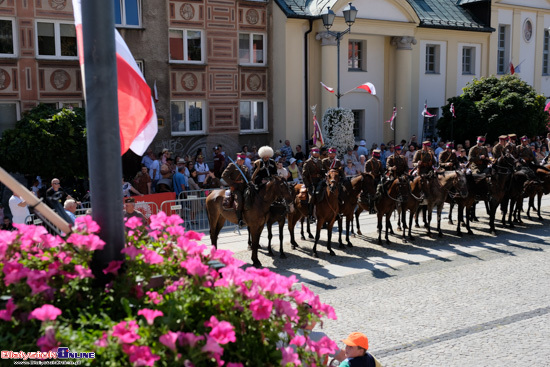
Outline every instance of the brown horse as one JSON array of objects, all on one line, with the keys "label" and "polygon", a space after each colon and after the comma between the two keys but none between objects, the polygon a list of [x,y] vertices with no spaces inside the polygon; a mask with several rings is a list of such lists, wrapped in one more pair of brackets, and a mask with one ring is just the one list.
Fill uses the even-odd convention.
[{"label": "brown horse", "polygon": [[324,188],[325,192],[323,198],[319,201],[316,204],[317,226],[315,240],[313,250],[313,256],[318,257],[317,249],[316,250],[320,235],[321,230],[325,224],[326,225],[328,241],[327,242],[327,248],[331,256],[334,256],[335,254],[331,247],[332,228],[338,214],[339,204],[338,194],[339,180],[339,171],[332,169],[326,174],[326,187]]},{"label": "brown horse", "polygon": [[[452,220],[452,212],[456,203],[458,207],[457,210],[457,235],[462,236],[461,226],[464,222],[468,233],[469,234],[473,234],[470,225],[470,215],[468,215],[476,202],[476,187],[478,187],[473,176],[469,173],[466,178],[468,193],[467,197],[463,197],[459,195],[449,195],[447,200],[450,204],[449,215],[449,224],[452,225],[454,224]],[[466,211],[466,220],[464,221],[464,211]]]},{"label": "brown horse", "polygon": [[402,177],[387,181],[384,185],[384,189],[380,198],[376,201],[375,205],[378,221],[378,243],[382,244],[381,236],[383,227],[382,222],[383,217],[386,216],[386,226],[385,239],[387,244],[390,244],[388,233],[391,229],[390,219],[392,214],[397,207],[407,200],[410,190],[409,182],[407,178],[403,176]]},{"label": "brown horse", "polygon": [[[421,177],[415,177],[410,183],[410,189],[408,195],[398,208],[398,213],[401,213],[398,217],[398,230],[401,230],[400,225],[402,221],[403,238],[403,242],[407,243],[407,239],[411,241],[415,240],[411,233],[412,228],[412,224],[414,216],[417,211],[420,204],[424,199],[424,193],[422,192]],[[407,227],[406,220],[406,212],[409,211],[410,213],[408,226]],[[408,235],[406,235],[406,229],[408,228]]]},{"label": "brown horse", "polygon": [[[259,191],[254,197],[250,208],[244,208],[243,213],[243,218],[247,225],[251,237],[252,247],[252,262],[255,267],[262,267],[258,258],[259,240],[268,216],[271,204],[277,199],[282,199],[286,205],[292,205],[292,197],[288,186],[285,180],[277,176],[273,176],[268,181]],[[218,236],[226,219],[233,223],[238,223],[235,210],[233,209],[227,209],[223,207],[223,201],[226,190],[214,190],[208,196],[206,200],[206,206],[210,227],[210,234],[212,245],[217,248],[217,242]]]},{"label": "brown horse", "polygon": [[[292,249],[296,249],[298,245],[295,239],[294,231],[296,223],[301,220],[301,239],[305,241],[304,230],[304,218],[307,218],[308,214],[307,191],[303,191],[306,185],[300,184],[296,184],[294,187],[294,196],[295,194],[294,206],[295,210],[287,214],[288,225],[288,229],[291,237],[291,243]],[[307,226],[307,231],[310,239],[314,238],[310,230],[310,226],[309,221],[306,220]]]},{"label": "brown horse", "polygon": [[363,211],[370,211],[371,208],[369,206],[373,199],[376,193],[376,184],[375,179],[373,175],[369,173],[364,173],[360,174],[364,177],[364,185],[363,189],[360,194],[359,199],[357,203],[357,207],[355,210],[355,215],[357,230],[357,235],[363,235],[360,229],[359,216]]},{"label": "brown horse", "polygon": [[351,178],[347,184],[342,185],[343,192],[342,194],[344,203],[339,205],[338,227],[339,229],[339,245],[341,249],[345,247],[342,241],[343,221],[342,216],[346,216],[346,241],[349,248],[353,246],[349,238],[350,227],[358,201],[360,192],[365,192],[375,195],[374,178],[370,173],[362,173]]},{"label": "brown horse", "polygon": [[[546,168],[541,168],[537,169],[536,173],[538,177],[543,183],[534,187],[531,190],[527,189],[526,190],[529,195],[529,201],[527,213],[528,218],[531,219],[530,212],[531,207],[536,210],[539,220],[544,220],[540,213],[541,203],[543,195],[550,193],[550,172],[547,170],[550,169],[550,164],[544,167]],[[534,201],[535,195],[538,200],[537,206],[535,209]]]}]

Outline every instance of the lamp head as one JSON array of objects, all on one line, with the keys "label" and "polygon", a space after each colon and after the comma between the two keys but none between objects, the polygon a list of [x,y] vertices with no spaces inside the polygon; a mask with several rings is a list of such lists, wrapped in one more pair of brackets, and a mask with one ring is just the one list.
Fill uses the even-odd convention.
[{"label": "lamp head", "polygon": [[347,3],[349,5],[344,8],[343,12],[346,24],[350,27],[353,25],[356,19],[357,12],[358,12],[356,8],[353,6],[351,2]]},{"label": "lamp head", "polygon": [[323,23],[324,26],[328,31],[332,26],[336,15],[335,14],[330,8],[331,7],[327,7],[326,11],[321,14],[321,16]]}]

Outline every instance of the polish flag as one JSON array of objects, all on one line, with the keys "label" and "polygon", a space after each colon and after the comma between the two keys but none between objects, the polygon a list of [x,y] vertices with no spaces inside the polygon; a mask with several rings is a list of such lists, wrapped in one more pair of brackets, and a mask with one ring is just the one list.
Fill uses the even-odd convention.
[{"label": "polish flag", "polygon": [[153,98],[155,103],[158,103],[159,99],[158,96],[158,92],[157,87],[156,80],[154,81],[153,92]]},{"label": "polish flag", "polygon": [[432,117],[436,116],[430,113],[429,112],[427,107],[427,103],[425,103],[424,108],[424,109],[421,114],[422,114],[422,116],[430,118],[431,117]]},{"label": "polish flag", "polygon": [[313,145],[319,147],[319,148],[323,146],[324,144],[324,140],[322,135],[321,128],[317,120],[316,115],[313,115],[313,121],[314,133],[312,137],[313,139]]},{"label": "polish flag", "polygon": [[376,91],[375,87],[372,83],[368,82],[357,87],[356,89],[362,89],[369,93],[373,95],[376,95]]},{"label": "polish flag", "polygon": [[[117,69],[118,97],[119,123],[120,128],[121,154],[124,154],[129,148],[138,155],[143,155],[157,133],[158,129],[158,123],[150,87],[147,84],[129,49],[117,30],[113,29],[115,34]],[[84,50],[82,28],[81,0],[72,0],[73,4],[79,56],[82,73],[82,79],[85,83],[84,68]]]},{"label": "polish flag", "polygon": [[390,123],[390,126],[393,131],[394,129],[393,124],[397,114],[397,108],[395,107],[393,107],[393,110],[392,115],[390,119],[386,121],[386,123]]},{"label": "polish flag", "polygon": [[454,105],[452,102],[450,106],[450,111],[451,113],[453,118],[456,118]]},{"label": "polish flag", "polygon": [[320,82],[323,87],[324,88],[331,93],[334,93],[334,88],[329,87],[322,82]]}]

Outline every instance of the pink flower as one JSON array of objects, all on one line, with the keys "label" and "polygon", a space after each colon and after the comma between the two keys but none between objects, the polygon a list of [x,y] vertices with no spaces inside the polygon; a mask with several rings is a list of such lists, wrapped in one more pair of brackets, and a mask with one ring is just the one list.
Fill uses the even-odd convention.
[{"label": "pink flower", "polygon": [[312,351],[313,351],[319,355],[325,355],[334,353],[338,348],[336,343],[326,336],[324,336],[317,342],[316,342],[310,339],[307,340],[307,342]]},{"label": "pink flower", "polygon": [[4,282],[6,286],[16,283],[21,279],[27,276],[29,269],[26,268],[21,264],[16,261],[10,261],[4,264],[3,271],[5,275]]},{"label": "pink flower", "polygon": [[278,299],[273,300],[277,314],[282,315],[287,315],[290,319],[292,321],[296,321],[298,318],[298,311],[296,308],[292,307],[292,305],[289,301]]},{"label": "pink flower", "polygon": [[[117,273],[123,263],[123,261],[118,261],[114,260],[109,263],[108,267],[103,270],[104,275],[105,274],[112,273],[115,275],[117,275]],[[134,218],[136,217],[131,217]]]},{"label": "pink flower", "polygon": [[188,274],[191,275],[195,275],[201,277],[202,277],[208,274],[210,269],[208,265],[203,264],[201,260],[200,259],[196,257],[191,257],[193,258],[189,258],[186,260],[181,262],[180,265],[181,267],[186,269]]},{"label": "pink flower", "polygon": [[113,327],[112,336],[118,338],[120,343],[132,343],[141,338],[136,332],[139,328],[135,320],[128,321],[130,322],[123,321]]},{"label": "pink flower", "polygon": [[11,321],[12,315],[14,311],[17,307],[13,302],[13,299],[10,298],[7,303],[6,305],[6,309],[4,310],[0,310],[0,319],[7,321]]},{"label": "pink flower", "polygon": [[60,344],[61,343],[58,343],[55,337],[55,330],[52,326],[48,326],[45,331],[45,335],[41,337],[37,340],[37,346],[39,346],[41,350],[41,352],[48,352],[52,350],[57,348]]},{"label": "pink flower", "polygon": [[212,356],[218,355],[222,355],[223,353],[223,349],[215,339],[209,336],[207,336],[206,344],[201,348],[201,351],[205,352],[209,352]]},{"label": "pink flower", "polygon": [[100,239],[99,236],[92,234],[87,235],[83,235],[78,233],[72,233],[67,240],[67,243],[72,243],[75,247],[84,249],[90,251],[101,250],[105,246],[105,242]]},{"label": "pink flower", "polygon": [[183,332],[179,334],[178,341],[181,346],[184,346],[189,345],[190,347],[194,347],[198,341],[204,340],[204,336],[198,336],[193,333],[189,332]]},{"label": "pink flower", "polygon": [[80,279],[89,278],[93,278],[93,275],[91,269],[87,268],[85,268],[81,265],[75,265],[75,271],[78,275]]},{"label": "pink flower", "polygon": [[174,351],[176,351],[176,346],[175,344],[178,339],[179,333],[178,333],[170,331],[168,333],[160,336],[159,341],[164,345],[170,349]]},{"label": "pink flower", "polygon": [[285,366],[289,363],[290,363],[294,366],[302,364],[297,353],[295,353],[292,347],[281,348],[282,356],[282,358],[281,365]]},{"label": "pink flower", "polygon": [[166,287],[164,294],[166,295],[167,294],[172,293],[178,290],[179,287],[184,287],[186,283],[184,278],[180,278],[180,280],[174,281],[174,283]]},{"label": "pink flower", "polygon": [[191,240],[201,240],[204,235],[204,233],[201,233],[192,231],[188,231],[187,233],[186,231],[186,237]]},{"label": "pink flower", "polygon": [[301,335],[296,335],[295,337],[290,340],[289,344],[293,344],[297,346],[301,346],[305,344],[306,343],[306,339],[305,336]]},{"label": "pink flower", "polygon": [[29,317],[29,321],[31,319],[37,319],[41,321],[50,321],[54,320],[62,313],[61,310],[52,305],[48,304],[46,304],[41,307],[35,309],[30,313]]},{"label": "pink flower", "polygon": [[143,223],[142,219],[138,217],[130,217],[132,218],[128,218],[125,223],[125,226],[131,229],[135,229],[147,223]]},{"label": "pink flower", "polygon": [[249,305],[252,312],[252,316],[257,320],[267,319],[270,317],[273,305],[273,303],[261,295]]},{"label": "pink flower", "polygon": [[213,328],[209,334],[209,336],[216,340],[220,344],[226,344],[230,342],[235,342],[236,338],[233,325],[226,321],[218,321],[215,316],[211,316],[210,321],[205,322],[205,326]]},{"label": "pink flower", "polygon": [[106,332],[103,332],[102,337],[95,342],[93,344],[99,347],[105,348],[109,345],[108,340],[108,336]]},{"label": "pink flower", "polygon": [[243,364],[242,363],[238,363],[230,362],[225,366],[230,367],[243,367]]},{"label": "pink flower", "polygon": [[239,267],[243,265],[245,262],[240,260],[233,257],[233,253],[231,251],[227,250],[220,250],[213,248],[212,248],[210,253],[213,260],[217,260],[221,262],[227,266],[232,265]]},{"label": "pink flower", "polygon": [[88,233],[97,233],[100,229],[99,225],[94,221],[93,220],[91,216],[87,215],[85,216],[77,217],[75,223],[75,225],[79,231],[84,231]]},{"label": "pink flower", "polygon": [[171,226],[179,225],[183,223],[183,220],[177,215],[172,215],[169,217],[163,212],[159,212],[159,213],[150,217],[150,228],[154,230],[160,230],[166,227]]},{"label": "pink flower", "polygon": [[138,315],[143,315],[149,325],[153,325],[155,317],[164,316],[163,312],[159,310],[146,309],[142,309],[138,311]]},{"label": "pink flower", "polygon": [[156,305],[163,301],[163,296],[157,292],[153,291],[147,291],[146,294],[149,298],[150,302],[151,302]]},{"label": "pink flower", "polygon": [[129,361],[135,365],[133,366],[154,366],[155,361],[159,360],[160,356],[153,354],[148,346],[136,346],[132,351],[132,352],[129,356]]},{"label": "pink flower", "polygon": [[141,252],[134,246],[129,246],[121,250],[121,253],[126,254],[132,259],[135,259],[137,255],[139,255]]},{"label": "pink flower", "polygon": [[153,250],[148,249],[144,248],[144,249],[140,250],[144,257],[144,262],[148,264],[154,265],[155,264],[160,264],[164,261],[163,257]]}]

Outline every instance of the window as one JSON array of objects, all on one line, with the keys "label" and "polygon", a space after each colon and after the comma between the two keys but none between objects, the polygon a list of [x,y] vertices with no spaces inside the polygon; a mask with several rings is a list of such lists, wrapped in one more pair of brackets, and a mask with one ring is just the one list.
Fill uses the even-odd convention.
[{"label": "window", "polygon": [[50,21],[37,21],[36,26],[37,29],[36,34],[37,36],[38,56],[46,58],[56,58],[77,59],[77,49],[76,32],[74,24],[70,23],[65,23]]},{"label": "window", "polygon": [[141,0],[114,0],[115,14],[115,22],[116,26],[125,27],[141,27]]},{"label": "window", "polygon": [[266,50],[265,43],[265,38],[263,34],[247,34],[241,33],[239,36],[239,60],[240,64],[265,64],[265,54],[264,50]]},{"label": "window", "polygon": [[462,74],[464,75],[471,74],[475,74],[475,48],[473,47],[463,47],[462,52]]},{"label": "window", "polygon": [[350,40],[348,46],[348,70],[366,70],[365,49],[366,49],[364,41]]},{"label": "window", "polygon": [[435,74],[439,73],[439,45],[426,45],[426,58],[425,71],[428,75],[430,73]]},{"label": "window", "polygon": [[199,101],[171,101],[171,127],[173,135],[178,135],[202,133],[204,132],[204,123],[203,125],[204,115],[203,102]]},{"label": "window", "polygon": [[356,141],[362,139],[363,134],[362,131],[362,126],[364,118],[364,110],[353,110],[354,120],[353,134]]},{"label": "window", "polygon": [[263,132],[267,131],[266,116],[266,103],[263,101],[240,101],[240,126],[241,132]]},{"label": "window", "polygon": [[202,31],[198,30],[179,30],[171,29],[169,32],[169,43],[170,61],[197,62],[203,62],[202,51]]},{"label": "window", "polygon": [[16,123],[18,119],[18,104],[15,102],[11,103],[0,103],[0,136],[3,131],[14,128]]},{"label": "window", "polygon": [[543,56],[542,73],[544,75],[549,75],[550,73],[549,64],[550,32],[549,30],[545,29],[544,34]]},{"label": "window", "polygon": [[497,60],[497,74],[506,74],[509,69],[509,59],[510,61],[509,52],[509,26],[505,25],[499,25],[498,30],[498,37]]},{"label": "window", "polygon": [[16,33],[14,29],[14,21],[7,19],[0,19],[0,56],[15,56],[16,50],[15,40],[14,36]]}]

